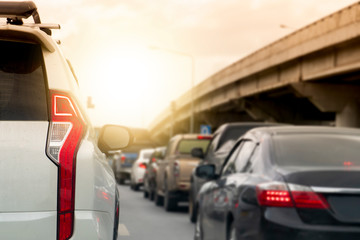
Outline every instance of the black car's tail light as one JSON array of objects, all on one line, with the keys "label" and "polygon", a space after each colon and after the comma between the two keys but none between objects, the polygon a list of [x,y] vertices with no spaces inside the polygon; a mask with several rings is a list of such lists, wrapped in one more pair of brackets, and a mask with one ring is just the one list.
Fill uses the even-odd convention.
[{"label": "black car's tail light", "polygon": [[261,206],[282,207],[310,208],[321,209],[325,209],[330,207],[323,195],[313,192],[310,187],[294,184],[287,184],[280,182],[271,182],[257,185],[256,189],[258,201]]},{"label": "black car's tail light", "polygon": [[70,238],[73,234],[75,195],[75,177],[76,157],[79,145],[83,135],[85,124],[80,112],[76,105],[66,93],[60,92],[50,91],[51,103],[51,120],[48,138],[47,153],[50,158],[59,166],[58,175],[58,234],[58,240],[65,240]]}]

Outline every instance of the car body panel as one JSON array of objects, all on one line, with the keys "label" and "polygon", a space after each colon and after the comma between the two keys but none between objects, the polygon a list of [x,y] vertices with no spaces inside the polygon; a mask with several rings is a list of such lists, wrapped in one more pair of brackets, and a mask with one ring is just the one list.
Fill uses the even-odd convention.
[{"label": "car body panel", "polygon": [[[49,124],[52,110],[49,97],[51,91],[62,92],[76,105],[79,110],[77,117],[85,122],[83,127],[84,131],[76,152],[74,224],[72,239],[113,239],[117,223],[115,213],[118,199],[114,175],[103,153],[98,148],[96,135],[80,101],[82,99],[78,85],[70,68],[59,47],[52,38],[36,27],[28,27],[9,25],[0,26],[0,35],[4,41],[8,41],[18,44],[28,43],[34,45],[40,44],[43,67],[36,68],[44,70],[44,79],[47,98],[42,102],[47,110],[46,119],[34,121],[26,119],[14,121],[5,119],[0,121],[0,148],[2,153],[0,157],[0,181],[2,185],[2,193],[0,197],[0,239],[57,239],[58,217],[58,163],[47,155]],[[41,100],[37,95],[31,103],[38,104]],[[8,73],[4,71],[3,75]]]},{"label": "car body panel", "polygon": [[[154,151],[154,149],[141,149],[139,153],[138,158],[134,163],[132,166],[131,173],[131,184],[137,187],[143,185],[144,181],[144,176],[146,171],[146,166],[149,164],[151,155]],[[140,165],[145,166],[145,167],[140,167]]]},{"label": "car body panel", "polygon": [[0,212],[22,212],[57,211],[57,167],[45,154],[45,150],[49,122],[11,121],[0,121],[0,148],[1,152],[0,159],[0,181],[2,185],[0,199]]},{"label": "car body panel", "polygon": [[158,169],[158,165],[163,159],[165,154],[166,148],[165,146],[161,147],[157,147],[151,156],[149,164],[147,166],[144,177],[144,186],[145,196],[148,195],[151,201],[152,200],[153,200],[155,196],[156,186],[156,181]]},{"label": "car body panel", "polygon": [[[215,164],[217,173],[220,173],[221,167],[225,159],[238,138],[249,130],[258,127],[268,126],[272,124],[257,122],[236,122],[234,123],[229,123],[221,125],[215,132],[211,141],[205,153],[204,157],[199,163],[199,165],[208,164]],[[191,176],[191,184],[190,188],[191,190],[189,200],[189,205],[193,207],[189,209],[190,220],[193,222],[196,222],[196,208],[197,204],[196,201],[197,195],[202,186],[207,180],[196,177],[195,172],[196,171],[192,171]]]},{"label": "car body panel", "polygon": [[70,240],[81,240],[85,239],[89,240],[108,239],[113,239],[112,230],[113,232],[113,219],[111,215],[107,212],[97,211],[75,211],[75,223],[76,227],[72,237],[71,236]]},{"label": "car body panel", "polygon": [[0,213],[0,235],[2,239],[26,239],[31,240],[46,239],[53,240],[57,239],[56,233],[57,223],[57,210],[54,211],[27,212],[24,212]]},{"label": "car body panel", "polygon": [[[358,239],[360,235],[359,218],[360,214],[356,207],[360,198],[360,192],[358,187],[358,168],[344,166],[337,169],[317,166],[315,167],[279,166],[274,159],[272,137],[277,134],[291,134],[311,132],[322,134],[344,134],[353,135],[359,133],[356,138],[360,139],[360,131],[356,130],[350,133],[345,129],[339,129],[320,127],[320,131],[316,131],[317,128],[306,127],[273,127],[252,130],[240,139],[231,152],[223,166],[220,178],[206,183],[202,187],[198,195],[199,211],[198,228],[203,230],[202,236],[204,240],[215,239],[227,239],[228,230],[233,222],[236,233],[236,239]],[[293,207],[259,206],[256,187],[265,183],[285,184],[289,189],[297,184],[297,189],[312,189],[318,196],[323,195],[325,200],[330,204],[330,208]],[[249,142],[257,143],[252,151],[249,158],[245,157],[246,147],[250,146]],[[241,169],[245,169],[244,172],[231,172],[232,161]],[[333,147],[328,150],[337,152],[337,148]],[[199,231],[195,234],[195,239],[199,239]],[[306,191],[304,190],[291,190],[291,194],[295,191]],[[337,147],[342,148],[339,141]],[[308,147],[300,150],[307,151]]]},{"label": "car body panel", "polygon": [[[211,134],[203,138],[196,134],[180,134],[175,136],[169,141],[164,159],[158,163],[158,169],[156,181],[157,194],[160,196],[164,196],[168,193],[174,202],[181,201],[188,201],[188,197],[190,188],[190,179],[192,171],[199,163],[200,159],[192,157],[190,153],[191,149],[187,149],[189,153],[180,153],[188,148],[203,146],[205,150],[211,138]],[[186,145],[184,149],[179,149]]]}]

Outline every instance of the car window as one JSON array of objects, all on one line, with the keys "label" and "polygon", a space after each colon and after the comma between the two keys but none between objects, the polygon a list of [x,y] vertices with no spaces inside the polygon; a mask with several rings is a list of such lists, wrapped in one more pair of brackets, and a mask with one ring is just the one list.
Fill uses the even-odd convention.
[{"label": "car window", "polygon": [[221,175],[225,176],[230,174],[235,173],[235,161],[238,155],[242,145],[243,145],[243,141],[241,142],[236,143],[229,154],[229,155],[225,161],[225,164],[222,170],[222,171]]},{"label": "car window", "polygon": [[235,161],[235,171],[238,172],[243,172],[245,171],[247,166],[256,146],[256,143],[252,141],[246,141],[242,144],[241,149]]},{"label": "car window", "polygon": [[210,142],[206,152],[206,155],[210,154],[213,155],[213,153],[216,149],[217,143],[219,142],[220,134],[215,134],[213,137],[213,138]]},{"label": "car window", "polygon": [[235,143],[236,141],[236,139],[232,139],[230,140],[229,140],[222,145],[218,150],[218,152],[229,152]]},{"label": "car window", "polygon": [[275,150],[275,159],[278,165],[283,166],[295,166],[318,167],[359,167],[360,165],[359,151],[360,145],[360,137],[355,135],[325,134],[315,134],[306,133],[302,134],[287,134],[274,136],[273,139]]},{"label": "car window", "polygon": [[194,148],[200,148],[205,152],[209,144],[210,140],[206,139],[184,139],[179,142],[177,149],[177,153],[184,154],[190,154],[191,150]]},{"label": "car window", "polygon": [[229,128],[223,133],[216,150],[214,151],[217,151],[225,144],[230,140],[231,141],[232,139],[233,143],[235,141],[245,133],[249,130],[249,127],[232,127],[230,128]]},{"label": "car window", "polygon": [[0,49],[1,53],[0,66],[0,120],[48,120],[46,91],[42,60],[42,53],[41,46],[36,44],[6,41],[0,41]]}]

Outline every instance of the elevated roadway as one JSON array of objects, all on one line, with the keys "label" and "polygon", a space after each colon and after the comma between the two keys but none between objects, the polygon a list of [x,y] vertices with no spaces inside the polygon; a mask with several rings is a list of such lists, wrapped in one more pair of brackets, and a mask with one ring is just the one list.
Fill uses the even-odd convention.
[{"label": "elevated roadway", "polygon": [[202,82],[189,91],[177,99],[154,120],[150,127],[151,134],[156,139],[164,143],[169,139],[170,135],[189,131],[189,120],[191,112],[191,99],[194,98],[195,130],[199,132],[200,124],[210,124],[214,130],[224,122],[245,121],[256,121],[279,122],[298,124],[334,125],[338,126],[360,127],[360,2],[359,2],[319,20],[261,49],[225,68]]}]

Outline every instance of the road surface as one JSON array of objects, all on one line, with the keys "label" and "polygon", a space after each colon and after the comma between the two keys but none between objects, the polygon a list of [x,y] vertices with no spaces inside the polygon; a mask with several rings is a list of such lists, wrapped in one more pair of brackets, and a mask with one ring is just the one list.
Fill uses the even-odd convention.
[{"label": "road surface", "polygon": [[189,220],[187,212],[188,208],[186,204],[181,204],[179,210],[175,212],[166,212],[163,207],[155,206],[154,202],[144,198],[142,191],[135,192],[131,190],[128,185],[118,185],[120,196],[120,218],[118,239],[125,240],[193,240],[194,226]]}]

